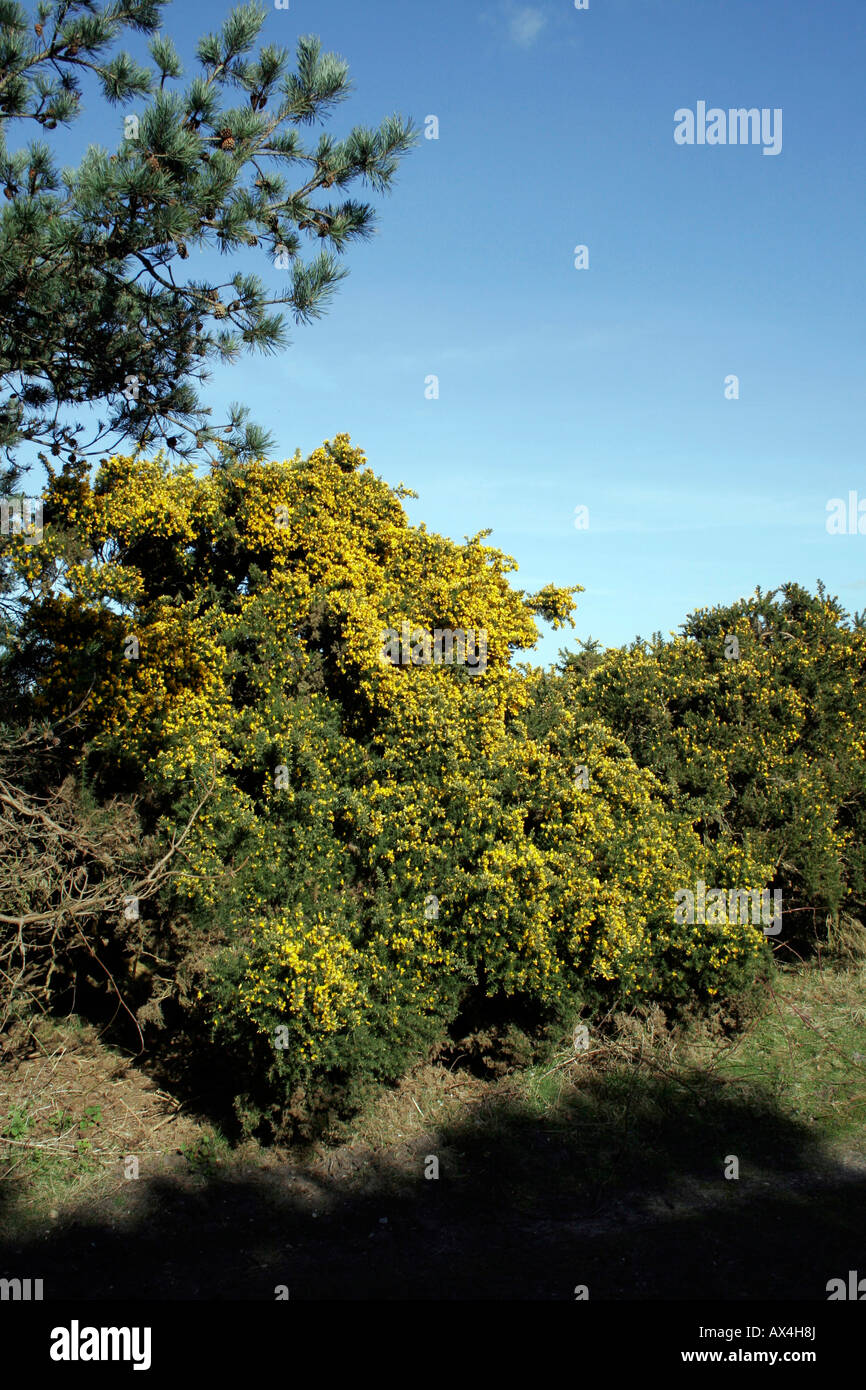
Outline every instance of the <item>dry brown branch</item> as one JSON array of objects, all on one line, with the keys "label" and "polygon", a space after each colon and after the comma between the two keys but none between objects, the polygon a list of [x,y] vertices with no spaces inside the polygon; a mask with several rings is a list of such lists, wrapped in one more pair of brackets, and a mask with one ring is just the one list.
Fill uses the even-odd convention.
[{"label": "dry brown branch", "polygon": [[153,840],[143,842],[137,797],[117,798],[95,808],[86,804],[71,776],[46,792],[31,790],[40,747],[60,743],[54,729],[74,718],[75,710],[66,720],[41,731],[26,730],[0,748],[0,1031],[21,1001],[31,1009],[46,1009],[55,987],[55,975],[67,978],[71,962],[83,953],[93,961],[116,995],[119,1004],[135,1021],[109,968],[100,957],[99,943],[109,921],[123,913],[129,901],[144,902],[158,893],[177,871],[174,863],[214,787],[213,777],[182,828],[174,831],[159,857],[148,863],[155,851]]}]

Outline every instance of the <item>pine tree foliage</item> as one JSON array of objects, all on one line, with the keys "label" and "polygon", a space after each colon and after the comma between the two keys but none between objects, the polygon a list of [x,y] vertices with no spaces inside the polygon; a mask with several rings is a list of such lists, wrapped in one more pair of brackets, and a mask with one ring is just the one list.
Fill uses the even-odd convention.
[{"label": "pine tree foliage", "polygon": [[[36,446],[42,458],[84,458],[114,449],[123,438],[190,457],[203,450],[214,459],[218,441],[243,460],[264,455],[273,442],[237,405],[216,425],[198,392],[212,362],[235,363],[246,351],[275,352],[287,346],[286,316],[305,324],[322,315],[346,269],[340,258],[353,241],[371,236],[375,216],[372,206],[347,194],[358,181],[378,194],[389,190],[401,158],[417,140],[412,123],[395,114],[374,130],[357,126],[341,140],[325,132],[309,135],[350,93],[347,63],[310,36],[298,39],[294,72],[287,50],[268,43],[255,48],[268,11],[253,2],[232,10],[219,32],[200,39],[196,72],[186,83],[175,44],[162,30],[161,0],[41,0],[33,22],[18,3],[0,0],[0,185],[6,197],[0,213],[0,445],[7,463],[6,487],[21,478],[17,457],[24,440]],[[91,144],[77,168],[59,170],[45,136],[75,121],[92,95],[119,109],[115,152]],[[214,248],[237,264],[221,284],[194,275],[191,254]],[[113,48],[129,33],[149,36],[149,66]],[[270,261],[265,280],[238,265],[251,248]],[[28,143],[12,146],[13,130],[39,127]],[[92,406],[100,423],[83,426],[74,413]]]}]

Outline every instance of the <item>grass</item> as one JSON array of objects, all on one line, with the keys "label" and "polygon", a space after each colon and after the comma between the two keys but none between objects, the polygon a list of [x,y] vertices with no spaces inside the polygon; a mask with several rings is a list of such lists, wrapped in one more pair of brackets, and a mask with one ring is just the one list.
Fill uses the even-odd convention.
[{"label": "grass", "polygon": [[[485,1079],[455,1062],[419,1065],[326,1144],[269,1151],[250,1140],[232,1150],[208,1116],[190,1114],[92,1030],[52,1024],[20,1038],[0,1122],[1,1259],[10,1269],[38,1267],[49,1288],[97,1298],[270,1298],[283,1282],[306,1298],[572,1298],[575,1284],[587,1284],[593,1299],[735,1298],[824,1299],[827,1281],[857,1267],[866,1239],[866,1139],[864,1085],[866,970],[861,960],[837,958],[833,963],[781,965],[739,1033],[725,1021],[672,1026],[658,1010],[634,1010],[597,1023],[583,1052],[567,1037],[546,1064]],[[125,1181],[124,1162],[135,1155],[140,1181]],[[429,1156],[437,1158],[438,1181],[427,1181]]]},{"label": "grass", "polygon": [[746,1094],[758,1088],[777,1097],[791,1115],[812,1127],[830,1144],[843,1142],[866,1153],[866,963],[821,968],[813,963],[784,967],[771,987],[765,1011],[745,1032],[716,1052],[698,1046],[694,1054],[724,1080]]},{"label": "grass", "polygon": [[93,1142],[102,1117],[99,1105],[88,1106],[77,1119],[73,1112],[59,1109],[47,1116],[32,1101],[10,1107],[5,1119],[0,1119],[0,1151],[5,1150],[6,1164],[1,1176],[7,1180],[15,1176],[19,1182],[53,1201],[79,1179],[97,1173],[100,1166]]},{"label": "grass", "polygon": [[[427,1154],[436,1154],[455,1182],[478,1186],[479,1200],[507,1198],[525,1211],[552,1201],[596,1202],[617,1191],[687,1193],[695,1198],[716,1184],[729,1156],[738,1156],[743,1177],[767,1178],[866,1160],[866,961],[837,959],[833,964],[797,963],[779,968],[758,1009],[743,1030],[731,1036],[704,1023],[672,1028],[658,1009],[619,1015],[593,1033],[588,1050],[576,1053],[568,1040],[550,1062],[486,1081],[456,1066],[422,1064],[325,1143],[287,1155],[264,1152],[251,1141],[235,1152],[206,1118],[188,1115],[77,1019],[69,1026],[41,1023],[22,1045],[36,1049],[18,1069],[6,1113],[0,1112],[0,1174],[30,1213],[89,1200],[125,1204],[123,1165],[130,1153],[140,1157],[142,1177],[156,1176],[162,1162],[173,1162],[185,1176],[203,1180],[283,1161],[351,1183],[370,1174],[396,1191],[414,1183]],[[546,1174],[543,1185],[536,1180],[539,1160]]]},{"label": "grass", "polygon": [[214,1128],[207,1125],[196,1138],[181,1148],[180,1152],[186,1161],[189,1173],[194,1176],[209,1178],[213,1177],[221,1165],[230,1155],[230,1148],[226,1139]]},{"label": "grass", "polygon": [[[55,1215],[57,1210],[116,1187],[128,1155],[139,1155],[144,1162],[163,1148],[157,1141],[169,1135],[163,1126],[177,1114],[177,1104],[161,1094],[118,1051],[103,1044],[93,1026],[74,1015],[64,1020],[35,1019],[9,1029],[3,1039],[4,1103],[0,1111],[0,1189],[8,1217],[15,1209],[23,1218]],[[189,1127],[194,1143],[199,1127]]]},{"label": "grass", "polygon": [[794,1195],[815,1179],[819,1184],[866,1160],[866,963],[840,960],[825,965],[797,963],[780,967],[749,1023],[735,1035],[703,1022],[673,1028],[657,1008],[619,1015],[594,1032],[588,1050],[576,1053],[569,1039],[547,1065],[518,1070],[492,1081],[440,1066],[422,1065],[341,1131],[339,1148],[320,1146],[313,1170],[348,1182],[358,1174],[397,1194],[410,1190],[429,1152],[438,1156],[444,1172],[481,1206],[490,1202],[533,1215],[578,1208],[604,1210],[620,1196],[638,1203],[664,1201],[669,1209],[684,1210],[716,1203],[731,1156],[738,1160],[740,1188],[763,1191],[782,1184]]}]

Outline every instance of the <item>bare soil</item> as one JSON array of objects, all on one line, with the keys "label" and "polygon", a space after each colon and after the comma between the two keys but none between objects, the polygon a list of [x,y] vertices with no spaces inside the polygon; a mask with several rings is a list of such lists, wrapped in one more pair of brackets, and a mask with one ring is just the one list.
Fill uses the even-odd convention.
[{"label": "bare soil", "polygon": [[[103,1044],[87,1025],[34,1039],[23,1028],[3,1038],[1,1118],[14,1108],[31,1116],[23,1139],[0,1147],[0,1275],[43,1278],[46,1299],[273,1300],[284,1285],[292,1299],[572,1299],[581,1284],[593,1299],[826,1299],[826,1282],[855,1268],[866,1274],[866,1158],[858,1144],[827,1146],[808,1126],[783,1114],[770,1099],[745,1101],[722,1084],[659,1085],[648,1097],[644,1080],[637,1105],[621,1069],[566,1081],[554,1111],[531,1108],[516,1077],[488,1081],[442,1066],[423,1066],[382,1099],[342,1143],[299,1154],[247,1144],[233,1151],[212,1141],[206,1120],[159,1088],[139,1064]],[[729,1155],[739,1155],[739,1178],[723,1177]],[[98,1108],[98,1121],[81,1131],[89,1106]],[[138,1178],[125,1177],[130,1156],[138,1160]],[[64,1129],[57,1112],[74,1119]]]}]

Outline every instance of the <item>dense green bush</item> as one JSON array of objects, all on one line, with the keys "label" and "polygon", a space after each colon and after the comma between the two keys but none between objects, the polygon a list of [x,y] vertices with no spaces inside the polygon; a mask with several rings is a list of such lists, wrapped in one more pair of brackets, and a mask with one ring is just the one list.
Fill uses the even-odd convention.
[{"label": "dense green bush", "polygon": [[773,884],[784,896],[784,938],[801,946],[825,939],[827,924],[866,917],[866,630],[861,616],[852,617],[819,584],[816,596],[791,583],[773,592],[691,614],[677,638],[566,659],[563,667],[576,708],[603,721],[623,738],[639,765],[653,769],[678,813],[687,817],[707,845],[734,844],[770,867]]},{"label": "dense green bush", "polygon": [[[559,673],[513,663],[535,643],[537,614],[560,624],[571,619],[572,590],[528,595],[508,584],[513,562],[477,537],[460,546],[408,523],[400,496],[366,468],[364,456],[342,435],[306,459],[240,464],[230,456],[203,478],[162,458],[111,458],[90,483],[82,467],[69,464],[48,487],[44,543],[10,546],[26,594],[25,619],[5,663],[6,681],[34,711],[50,718],[83,699],[82,769],[103,794],[143,787],[152,829],[175,834],[208,792],[184,843],[183,868],[144,927],[160,995],[138,1001],[141,1018],[156,1019],[167,996],[189,1029],[206,1031],[247,1126],[304,1126],[313,1113],[356,1103],[372,1082],[392,1079],[454,1031],[516,1039],[515,1027],[562,1028],[589,1010],[653,1000],[670,1009],[713,1005],[748,987],[769,959],[761,923],[718,912],[697,923],[677,916],[677,895],[701,882],[732,891],[784,886],[786,916],[858,910],[862,901],[863,629],[848,627],[832,601],[793,590],[691,618],[676,642],[571,657]],[[487,634],[483,669],[431,661],[419,635],[436,629]],[[383,635],[407,625],[416,642],[407,665],[383,659]]]}]

